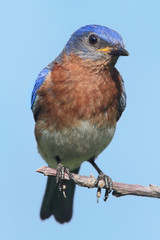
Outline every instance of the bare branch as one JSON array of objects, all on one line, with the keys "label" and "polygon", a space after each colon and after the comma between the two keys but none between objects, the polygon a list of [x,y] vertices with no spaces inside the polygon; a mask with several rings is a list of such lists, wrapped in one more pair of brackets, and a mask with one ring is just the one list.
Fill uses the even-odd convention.
[{"label": "bare branch", "polygon": [[[144,186],[136,184],[127,184],[123,183],[113,182],[113,190],[112,194],[117,197],[126,196],[124,195],[129,195],[142,196],[156,198],[160,198],[160,186],[149,184],[149,186]],[[72,173],[73,176],[76,183],[77,184],[80,186],[90,188],[95,188],[95,184],[96,178],[91,175],[90,176],[90,177],[80,175]],[[36,170],[36,172],[42,173],[46,176],[56,176],[56,169],[44,166]],[[101,179],[98,186],[102,188],[105,188],[105,182],[102,180]],[[66,180],[70,180],[67,173],[66,175],[66,172],[64,177]]]}]

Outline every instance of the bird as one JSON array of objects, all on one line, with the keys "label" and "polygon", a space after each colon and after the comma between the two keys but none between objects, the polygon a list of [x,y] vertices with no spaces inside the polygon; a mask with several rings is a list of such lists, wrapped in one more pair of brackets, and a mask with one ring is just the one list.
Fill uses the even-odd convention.
[{"label": "bird", "polygon": [[[35,124],[35,135],[38,151],[42,157],[50,167],[60,169],[60,179],[65,171],[78,174],[81,164],[85,161],[90,162],[96,169],[101,176],[103,173],[94,161],[100,153],[110,144],[115,132],[117,122],[120,118],[126,106],[126,93],[123,79],[118,71],[115,67],[116,62],[120,56],[128,56],[129,54],[125,47],[123,40],[120,34],[110,28],[100,25],[92,24],[81,27],[72,34],[62,51],[54,60],[41,71],[37,78],[32,92],[31,101],[31,108],[34,116]],[[73,210],[73,202],[75,187],[75,181],[66,181],[65,185],[66,187],[66,197],[61,192],[61,187],[57,186],[57,182],[62,180],[49,175],[40,213],[40,217],[43,221],[53,215],[56,221],[62,224],[71,221]],[[109,187],[111,187],[111,180],[106,174]]]}]

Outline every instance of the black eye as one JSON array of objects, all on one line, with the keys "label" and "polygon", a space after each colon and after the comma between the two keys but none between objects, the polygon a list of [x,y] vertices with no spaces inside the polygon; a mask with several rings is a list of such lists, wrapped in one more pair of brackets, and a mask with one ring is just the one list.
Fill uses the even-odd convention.
[{"label": "black eye", "polygon": [[96,44],[98,40],[97,36],[93,34],[89,36],[89,43],[92,45]]}]

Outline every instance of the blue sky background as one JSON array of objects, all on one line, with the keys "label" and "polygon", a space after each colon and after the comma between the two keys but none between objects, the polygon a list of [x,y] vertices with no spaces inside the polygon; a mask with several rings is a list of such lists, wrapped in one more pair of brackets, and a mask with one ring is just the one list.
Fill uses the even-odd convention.
[{"label": "blue sky background", "polygon": [[[0,239],[26,240],[31,239],[86,239],[121,239],[125,240],[146,239],[158,239],[160,226],[160,200],[130,196],[117,199],[111,195],[106,204],[101,198],[98,205],[96,201],[96,191],[77,187],[75,196],[73,220],[69,223],[64,225],[57,224],[53,218],[42,222],[39,217],[39,211],[45,188],[47,178],[34,171],[45,164],[38,153],[34,136],[34,122],[30,108],[30,101],[31,93],[35,80],[41,69],[49,63],[58,55],[73,32],[81,26],[94,23],[110,27],[121,34],[126,44],[126,48],[130,53],[130,57],[121,57],[116,66],[124,78],[127,94],[127,107],[121,119],[118,123],[116,134],[111,144],[97,159],[98,165],[115,181],[146,185],[150,183],[160,185],[160,142],[159,138],[160,130],[160,113],[159,109],[160,91],[160,58],[160,26],[160,1],[137,0],[133,1],[121,0],[108,1],[104,0],[97,1],[93,0],[77,1],[26,0],[18,1],[0,0],[0,24],[1,34],[0,41],[1,51],[0,64],[1,68],[0,75],[0,100],[1,104],[0,131],[1,172],[0,177]],[[88,163],[84,163],[81,169],[81,175],[97,175],[94,169]]]}]

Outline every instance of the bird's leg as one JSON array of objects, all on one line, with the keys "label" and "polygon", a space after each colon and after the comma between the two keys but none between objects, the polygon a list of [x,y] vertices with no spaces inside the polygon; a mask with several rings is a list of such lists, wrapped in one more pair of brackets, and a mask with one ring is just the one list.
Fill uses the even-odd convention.
[{"label": "bird's leg", "polygon": [[99,174],[97,180],[95,182],[95,186],[97,186],[98,187],[97,192],[97,203],[101,195],[101,189],[98,185],[100,180],[104,180],[106,189],[104,199],[104,201],[106,201],[109,195],[109,194],[112,190],[112,180],[109,176],[105,175],[97,165],[95,162],[95,159],[93,158],[89,160],[89,161]]},{"label": "bird's leg", "polygon": [[74,178],[69,169],[69,168],[64,167],[60,162],[61,161],[57,161],[58,164],[57,169],[56,178],[56,182],[58,186],[59,191],[62,191],[65,198],[66,198],[66,192],[65,194],[66,186],[64,178],[65,173],[67,173],[70,179],[70,180],[74,180]]}]

